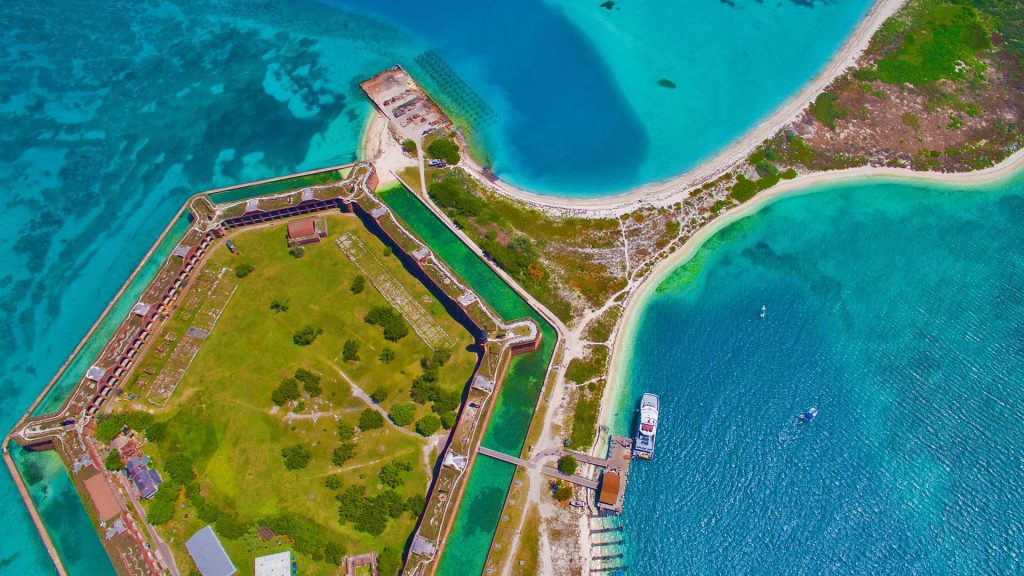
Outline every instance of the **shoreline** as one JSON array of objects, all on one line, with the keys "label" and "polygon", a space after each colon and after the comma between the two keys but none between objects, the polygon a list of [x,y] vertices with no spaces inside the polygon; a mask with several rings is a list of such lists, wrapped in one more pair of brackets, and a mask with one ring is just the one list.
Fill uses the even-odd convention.
[{"label": "shoreline", "polygon": [[743,204],[723,213],[703,226],[677,250],[659,262],[646,277],[630,291],[612,343],[607,388],[602,399],[597,425],[613,429],[612,415],[622,399],[626,384],[627,371],[633,352],[633,345],[644,305],[650,300],[652,293],[673,271],[693,258],[710,238],[733,223],[756,213],[779,200],[798,196],[823,192],[825,187],[851,185],[869,181],[908,184],[920,184],[949,187],[962,186],[979,187],[1013,179],[1024,174],[1024,148],[992,167],[971,172],[957,173],[914,172],[908,169],[865,167],[839,171],[817,172],[799,176],[793,180],[783,181]]},{"label": "shoreline", "polygon": [[741,134],[732,142],[706,159],[698,161],[694,167],[681,174],[657,181],[639,185],[632,188],[595,197],[571,197],[559,193],[543,194],[529,191],[507,182],[487,179],[482,167],[468,154],[463,161],[464,167],[480,181],[488,185],[498,193],[526,203],[539,209],[600,212],[618,215],[631,211],[641,204],[666,205],[681,200],[687,190],[696,184],[714,179],[748,156],[753,149],[773,136],[802,112],[842,73],[854,65],[867,48],[878,29],[904,5],[907,0],[877,0],[860,20],[856,27],[824,67],[811,79],[774,109],[769,115]]}]

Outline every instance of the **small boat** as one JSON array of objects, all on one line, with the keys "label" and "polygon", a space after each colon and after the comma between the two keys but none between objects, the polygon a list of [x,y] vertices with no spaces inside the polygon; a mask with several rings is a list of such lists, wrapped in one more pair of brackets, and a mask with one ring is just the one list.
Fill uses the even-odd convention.
[{"label": "small boat", "polygon": [[576,508],[585,508],[586,506],[586,502],[582,500],[574,499],[569,501],[569,506]]},{"label": "small boat", "polygon": [[766,314],[766,306],[764,305],[762,305],[760,312],[760,318],[765,318]]},{"label": "small boat", "polygon": [[800,422],[805,423],[813,421],[817,417],[818,413],[817,407],[812,407],[804,413],[799,416]]}]

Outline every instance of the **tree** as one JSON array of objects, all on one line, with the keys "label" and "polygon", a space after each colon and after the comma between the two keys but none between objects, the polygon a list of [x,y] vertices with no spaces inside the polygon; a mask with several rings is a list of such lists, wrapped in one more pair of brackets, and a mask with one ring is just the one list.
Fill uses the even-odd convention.
[{"label": "tree", "polygon": [[571,455],[566,454],[559,458],[557,465],[558,470],[563,473],[571,475],[575,474],[578,468],[578,461]]},{"label": "tree", "polygon": [[555,499],[561,502],[568,501],[572,496],[572,487],[558,479],[554,486],[554,495]]},{"label": "tree", "polygon": [[306,325],[295,331],[293,337],[293,341],[296,345],[305,346],[312,344],[318,336],[323,332],[321,328],[310,325]]},{"label": "tree", "polygon": [[331,541],[324,546],[323,558],[326,563],[337,566],[342,563],[346,554],[346,549],[344,545],[340,543]]},{"label": "tree", "polygon": [[165,462],[164,468],[170,478],[179,484],[187,484],[195,480],[196,476],[192,459],[186,455],[181,453],[171,455]]},{"label": "tree", "polygon": [[337,474],[332,474],[327,477],[325,481],[325,485],[328,489],[335,490],[339,489],[342,484],[341,477]]},{"label": "tree", "polygon": [[353,425],[346,421],[343,420],[338,422],[338,432],[339,438],[343,441],[349,441],[354,437],[355,433],[355,429]]},{"label": "tree", "polygon": [[297,246],[289,252],[294,258],[299,259],[305,256],[305,248],[301,246]]},{"label": "tree", "polygon": [[403,484],[403,474],[412,470],[412,462],[405,460],[392,460],[384,465],[381,470],[379,476],[381,484],[393,488],[397,488]]},{"label": "tree", "polygon": [[457,421],[457,412],[451,411],[452,412],[447,412],[441,415],[440,419],[442,425],[444,429],[449,430],[454,427]]},{"label": "tree", "polygon": [[289,303],[287,299],[277,298],[273,298],[270,304],[270,309],[276,313],[285,312],[289,311]]},{"label": "tree", "polygon": [[167,424],[164,422],[154,422],[145,429],[145,437],[150,441],[158,443],[165,439],[167,431]]},{"label": "tree", "polygon": [[322,386],[320,385],[321,377],[317,374],[303,368],[296,369],[294,376],[295,380],[302,382],[304,390],[311,396],[314,397],[319,396],[323,390]]},{"label": "tree", "polygon": [[449,138],[440,138],[430,143],[427,148],[427,154],[432,158],[440,159],[451,165],[458,164],[460,160],[460,154],[458,146]]},{"label": "tree", "polygon": [[332,463],[337,466],[341,467],[349,460],[355,456],[355,444],[351,442],[343,442],[337,447],[336,447],[332,454]]},{"label": "tree", "polygon": [[430,436],[436,432],[441,426],[441,421],[439,417],[434,414],[427,414],[416,423],[416,432],[423,436]]},{"label": "tree", "polygon": [[364,321],[369,324],[373,325],[382,326],[385,339],[392,341],[397,341],[406,336],[409,331],[408,326],[399,312],[389,305],[378,305],[371,308],[364,317]]},{"label": "tree", "polygon": [[307,467],[312,456],[309,450],[301,444],[296,444],[282,449],[281,453],[284,460],[285,467],[290,470],[295,470],[302,469]]},{"label": "tree", "polygon": [[417,493],[409,497],[406,501],[405,507],[414,517],[418,517],[422,512],[426,505],[426,498],[421,494]]},{"label": "tree", "polygon": [[297,379],[289,378],[282,381],[281,383],[272,393],[271,399],[276,405],[281,406],[290,401],[298,400],[300,396]]},{"label": "tree", "polygon": [[105,468],[110,471],[119,471],[124,469],[124,465],[117,451],[115,450],[111,450],[106,457],[104,463]]},{"label": "tree", "polygon": [[97,441],[107,444],[113,440],[121,431],[123,427],[123,421],[115,415],[101,419],[96,426],[94,434]]},{"label": "tree", "polygon": [[407,426],[413,422],[415,415],[415,406],[410,403],[401,403],[393,406],[388,416],[391,421],[398,426]]},{"label": "tree", "polygon": [[371,393],[370,398],[374,403],[379,404],[385,400],[388,395],[388,391],[382,387],[378,387]]},{"label": "tree", "polygon": [[240,279],[246,277],[251,274],[254,270],[254,265],[246,262],[247,263],[241,263],[235,266],[234,270],[236,277]]},{"label": "tree", "polygon": [[356,294],[363,292],[365,288],[365,277],[361,275],[357,275],[353,280],[350,286],[351,293]]},{"label": "tree", "polygon": [[434,402],[431,409],[437,414],[442,414],[456,410],[461,402],[461,395],[459,391],[451,390],[439,390],[434,398]]},{"label": "tree", "polygon": [[402,141],[402,148],[405,153],[411,156],[415,156],[417,151],[417,146],[415,141],[411,139],[406,139]]},{"label": "tree", "polygon": [[362,411],[359,418],[359,428],[363,431],[367,431],[383,427],[384,423],[383,416],[375,410],[368,408]]},{"label": "tree", "polygon": [[381,351],[378,357],[379,361],[384,364],[390,364],[395,359],[396,355],[394,349],[388,347],[384,347]]},{"label": "tree", "polygon": [[345,341],[343,348],[343,360],[346,362],[357,362],[361,359],[359,353],[360,347],[360,343],[354,339],[350,339]]}]

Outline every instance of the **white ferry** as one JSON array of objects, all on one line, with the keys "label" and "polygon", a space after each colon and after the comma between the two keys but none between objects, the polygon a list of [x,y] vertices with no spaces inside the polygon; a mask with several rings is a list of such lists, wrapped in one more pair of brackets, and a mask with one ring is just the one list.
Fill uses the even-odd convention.
[{"label": "white ferry", "polygon": [[634,445],[634,453],[645,459],[652,459],[654,450],[659,413],[659,399],[657,395],[649,393],[645,393],[642,398],[639,410],[639,424]]}]

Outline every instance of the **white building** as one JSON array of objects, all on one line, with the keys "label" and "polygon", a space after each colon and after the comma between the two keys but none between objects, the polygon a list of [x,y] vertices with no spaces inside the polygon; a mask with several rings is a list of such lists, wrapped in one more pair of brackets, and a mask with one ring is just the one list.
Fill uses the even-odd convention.
[{"label": "white building", "polygon": [[283,552],[255,558],[255,576],[291,576],[291,555],[290,551]]}]

